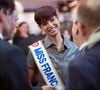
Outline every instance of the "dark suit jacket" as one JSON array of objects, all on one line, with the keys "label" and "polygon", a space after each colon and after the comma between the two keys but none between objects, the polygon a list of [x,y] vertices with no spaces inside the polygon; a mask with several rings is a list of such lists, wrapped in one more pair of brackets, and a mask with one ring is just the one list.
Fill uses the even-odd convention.
[{"label": "dark suit jacket", "polygon": [[66,85],[66,89],[64,90],[100,90],[100,43],[97,44],[97,45],[90,49],[85,49],[80,52],[74,60],[70,63],[69,68],[69,76],[68,83]]},{"label": "dark suit jacket", "polygon": [[24,38],[20,36],[16,36],[18,35],[14,36],[13,40],[13,44],[17,45],[19,47],[24,51],[26,56],[27,56],[27,55],[29,51],[29,50],[28,46],[32,44],[37,41],[42,39],[43,38],[35,35],[30,35],[26,38]]},{"label": "dark suit jacket", "polygon": [[33,88],[29,85],[28,80],[27,71],[27,67],[26,63],[25,56],[21,50],[15,46],[7,43],[7,42],[4,41],[0,39],[0,90],[40,90],[42,89],[38,87],[31,89]]}]

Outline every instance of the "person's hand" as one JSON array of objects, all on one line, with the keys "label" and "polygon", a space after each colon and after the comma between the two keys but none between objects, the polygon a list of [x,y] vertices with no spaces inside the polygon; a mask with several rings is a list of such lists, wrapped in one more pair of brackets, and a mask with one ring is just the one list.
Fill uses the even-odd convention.
[{"label": "person's hand", "polygon": [[45,86],[42,86],[42,90],[53,90],[53,87],[47,85],[43,85]]}]

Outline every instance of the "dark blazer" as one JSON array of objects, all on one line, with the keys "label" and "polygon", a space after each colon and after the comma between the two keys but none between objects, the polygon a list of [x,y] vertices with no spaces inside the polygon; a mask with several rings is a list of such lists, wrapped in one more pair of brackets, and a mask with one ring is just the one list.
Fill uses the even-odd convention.
[{"label": "dark blazer", "polygon": [[13,39],[13,44],[17,45],[17,46],[23,50],[26,56],[27,56],[27,55],[29,51],[29,50],[28,46],[32,44],[37,41],[42,39],[43,38],[35,35],[30,35],[26,38],[24,38],[20,36],[15,35]]},{"label": "dark blazer", "polygon": [[70,64],[69,67],[69,76],[68,83],[66,85],[66,89],[64,90],[100,90],[100,43],[99,43],[97,44],[93,47],[94,48],[88,49],[86,48],[82,50]]},{"label": "dark blazer", "polygon": [[25,56],[21,50],[15,46],[8,43],[0,39],[0,90],[42,90],[41,88],[37,87],[32,88],[29,84],[28,81],[27,71],[27,67],[26,63]]}]

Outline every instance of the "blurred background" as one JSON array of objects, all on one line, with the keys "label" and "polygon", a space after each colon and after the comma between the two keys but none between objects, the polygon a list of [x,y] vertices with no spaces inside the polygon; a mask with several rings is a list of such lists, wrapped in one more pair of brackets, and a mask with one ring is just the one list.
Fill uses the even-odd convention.
[{"label": "blurred background", "polygon": [[[30,33],[37,35],[41,34],[41,31],[37,25],[34,20],[34,11],[38,8],[45,5],[49,5],[55,8],[59,13],[59,19],[61,23],[62,27],[62,28],[66,28],[66,27],[69,21],[70,23],[71,19],[70,16],[71,12],[71,8],[74,6],[73,1],[75,0],[15,0],[17,10],[19,14],[19,20],[17,21],[17,25],[18,24],[23,21],[25,21],[29,23],[30,27]],[[70,3],[70,8],[69,6]]]}]

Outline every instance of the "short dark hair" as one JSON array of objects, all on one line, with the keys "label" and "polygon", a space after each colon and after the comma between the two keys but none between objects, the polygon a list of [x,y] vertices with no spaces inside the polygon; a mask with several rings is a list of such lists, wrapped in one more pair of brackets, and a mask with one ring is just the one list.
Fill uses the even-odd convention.
[{"label": "short dark hair", "polygon": [[57,13],[55,9],[56,8],[54,8],[50,6],[45,6],[38,8],[35,12],[35,20],[38,25],[42,25],[40,24],[44,23],[54,16],[58,17],[57,16]]},{"label": "short dark hair", "polygon": [[6,11],[9,10],[11,14],[15,9],[15,5],[14,0],[0,0],[0,9],[3,9],[5,14],[6,14]]}]

